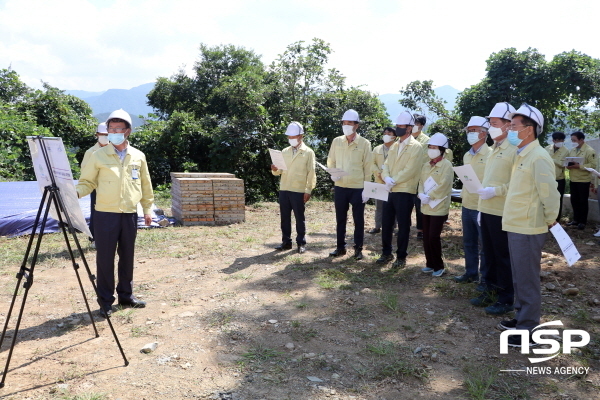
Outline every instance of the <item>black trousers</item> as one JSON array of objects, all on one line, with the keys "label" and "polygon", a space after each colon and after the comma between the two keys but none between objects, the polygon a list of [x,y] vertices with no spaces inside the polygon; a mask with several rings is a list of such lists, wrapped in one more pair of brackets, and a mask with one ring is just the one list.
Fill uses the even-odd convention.
[{"label": "black trousers", "polygon": [[296,243],[299,245],[306,245],[305,234],[306,234],[305,217],[305,212],[304,193],[301,193],[289,191],[279,191],[279,199],[281,220],[282,242],[284,244],[292,244],[291,233],[292,228],[291,221],[292,210],[296,221]]},{"label": "black trousers", "polygon": [[91,234],[92,232],[92,236],[91,240],[94,240],[94,218],[95,212],[96,196],[96,192],[97,191],[93,190],[90,195],[90,220],[89,227]]},{"label": "black trousers", "polygon": [[423,215],[421,211],[421,201],[418,196],[417,194],[414,195],[414,202],[416,214],[416,224],[417,230],[423,230]]},{"label": "black trousers", "polygon": [[423,220],[423,239],[424,251],[426,258],[426,266],[433,269],[436,271],[444,269],[444,265],[442,256],[441,233],[448,215],[438,216],[434,216],[422,214]]},{"label": "black trousers", "polygon": [[97,252],[97,286],[99,297],[98,301],[104,308],[109,308],[115,300],[114,294],[115,288],[114,268],[115,252],[119,255],[118,268],[118,284],[116,288],[119,300],[130,300],[132,297],[134,253],[137,230],[137,213],[116,213],[96,211],[95,229],[94,234]]},{"label": "black trousers", "polygon": [[398,225],[397,248],[397,259],[406,259],[410,230],[412,209],[414,205],[414,201],[413,194],[401,192],[390,192],[388,200],[384,205],[382,227],[382,253],[385,255],[392,255],[392,245],[394,222],[395,219]]},{"label": "black trousers", "polygon": [[557,188],[560,194],[559,205],[559,213],[557,217],[557,221],[560,221],[562,214],[563,199],[565,191],[566,185],[566,179],[561,179],[556,181],[558,185]]},{"label": "black trousers", "polygon": [[484,260],[487,264],[487,272],[485,281],[488,291],[495,291],[498,296],[498,302],[511,305],[514,303],[514,292],[508,240],[507,232],[502,230],[502,217],[485,213],[481,213],[481,223],[482,245],[485,256]]},{"label": "black trousers", "polygon": [[362,249],[364,241],[364,210],[365,206],[362,200],[362,195],[363,189],[346,188],[334,186],[334,201],[336,217],[337,248],[345,248],[346,244],[345,238],[346,232],[347,215],[350,205],[352,205],[352,214],[355,227],[354,232],[354,238],[355,248]]},{"label": "black trousers", "polygon": [[588,202],[589,194],[590,182],[570,182],[571,203],[572,205],[574,218],[572,219],[580,224],[587,224],[588,208]]}]

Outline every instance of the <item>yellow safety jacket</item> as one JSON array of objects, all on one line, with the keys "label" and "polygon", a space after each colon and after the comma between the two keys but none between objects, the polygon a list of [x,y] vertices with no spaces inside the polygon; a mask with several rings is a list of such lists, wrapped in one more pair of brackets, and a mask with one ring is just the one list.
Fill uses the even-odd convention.
[{"label": "yellow safety jacket", "polygon": [[349,188],[364,188],[364,181],[370,181],[372,172],[372,154],[370,142],[366,139],[359,135],[356,136],[352,143],[348,143],[347,136],[343,135],[335,138],[332,142],[328,156],[327,163],[327,168],[339,168],[350,174],[343,177],[335,182],[335,186]]},{"label": "yellow safety jacket", "polygon": [[513,164],[516,157],[517,147],[512,145],[506,139],[498,146],[492,146],[485,165],[482,185],[484,188],[489,187],[494,187],[496,196],[490,199],[484,200],[479,197],[478,208],[480,212],[492,215],[502,216],[505,205],[506,196],[511,177]]},{"label": "yellow safety jacket", "polygon": [[385,177],[390,177],[397,183],[392,187],[391,192],[402,192],[415,194],[417,189],[420,176],[421,169],[423,165],[422,160],[422,147],[418,141],[410,135],[405,140],[405,145],[401,147],[401,143],[397,140],[390,148],[389,153],[384,165],[382,176],[385,181]]},{"label": "yellow safety jacket", "polygon": [[272,171],[273,175],[281,176],[280,187],[280,191],[287,191],[310,194],[316,185],[315,160],[315,156],[314,151],[307,146],[303,141],[294,154],[292,145],[282,150],[282,154],[288,170],[282,170]]},{"label": "yellow safety jacket", "polygon": [[574,148],[569,151],[568,157],[583,157],[583,163],[581,164],[579,169],[570,169],[569,171],[570,181],[575,182],[591,182],[591,173],[584,168],[596,168],[596,156],[595,151],[592,147],[585,143],[580,149]]},{"label": "yellow safety jacket", "polygon": [[[480,182],[483,180],[484,171],[488,156],[491,151],[488,145],[484,143],[477,153],[473,156],[468,150],[463,157],[463,165],[471,164]],[[469,193],[464,187],[461,192],[462,206],[469,209],[474,210],[478,210],[479,196],[477,193]]]},{"label": "yellow safety jacket", "polygon": [[448,215],[451,201],[451,193],[454,175],[451,162],[444,158],[432,167],[429,162],[429,161],[423,164],[421,172],[418,193],[424,193],[424,182],[431,177],[432,177],[439,186],[427,194],[431,200],[445,199],[434,208],[432,209],[430,205],[421,203],[421,211],[423,214],[435,216],[441,216]]},{"label": "yellow safety jacket", "polygon": [[564,165],[565,159],[568,156],[569,150],[563,146],[555,151],[554,150],[554,144],[552,144],[548,146],[547,145],[546,149],[551,157],[555,165],[555,170],[556,180],[560,180],[565,179],[565,172],[564,174],[565,169]]}]

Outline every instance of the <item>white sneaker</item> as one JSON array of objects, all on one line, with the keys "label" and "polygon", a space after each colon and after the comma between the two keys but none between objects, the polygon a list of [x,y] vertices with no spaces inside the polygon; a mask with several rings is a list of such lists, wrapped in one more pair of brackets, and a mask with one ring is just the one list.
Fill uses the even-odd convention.
[{"label": "white sneaker", "polygon": [[442,270],[434,271],[432,274],[432,276],[436,277],[440,277],[444,274],[445,270],[446,269],[440,269]]},{"label": "white sneaker", "polygon": [[599,237],[600,237],[600,230],[599,228],[598,232],[597,232],[592,236]]}]

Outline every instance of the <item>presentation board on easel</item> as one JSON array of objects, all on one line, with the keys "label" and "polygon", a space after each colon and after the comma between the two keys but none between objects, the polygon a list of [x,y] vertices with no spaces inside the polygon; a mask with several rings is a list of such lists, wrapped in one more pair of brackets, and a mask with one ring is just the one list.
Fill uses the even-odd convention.
[{"label": "presentation board on easel", "polygon": [[[58,137],[27,137],[33,163],[35,175],[41,192],[43,193],[45,187],[53,184],[52,183],[49,172],[41,150],[39,141],[43,140],[56,184],[60,190],[66,212],[68,213],[74,227],[90,237],[92,236],[80,206],[77,193],[73,181],[73,176],[62,139]],[[54,219],[59,220],[56,209],[53,206],[49,212]],[[63,214],[62,220],[67,221]]]}]

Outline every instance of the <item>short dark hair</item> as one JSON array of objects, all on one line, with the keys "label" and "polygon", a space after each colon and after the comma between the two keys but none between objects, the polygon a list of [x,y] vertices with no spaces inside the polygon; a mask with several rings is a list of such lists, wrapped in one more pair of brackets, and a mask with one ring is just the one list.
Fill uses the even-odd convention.
[{"label": "short dark hair", "polygon": [[576,136],[578,140],[582,140],[585,139],[585,135],[584,133],[580,131],[576,131],[576,132],[571,133],[571,136]]},{"label": "short dark hair", "polygon": [[440,149],[440,154],[443,155],[444,155],[446,151],[446,147],[442,146],[438,146],[439,151]]},{"label": "short dark hair", "polygon": [[395,136],[395,129],[391,127],[388,127],[384,128],[383,133],[387,132],[391,132],[393,136],[394,134]]},{"label": "short dark hair", "polygon": [[426,124],[426,117],[423,115],[416,115],[416,113],[414,117],[415,123],[418,123],[423,126]]},{"label": "short dark hair", "polygon": [[566,137],[564,133],[559,131],[552,133],[552,139],[561,141],[560,140],[564,141]]}]

